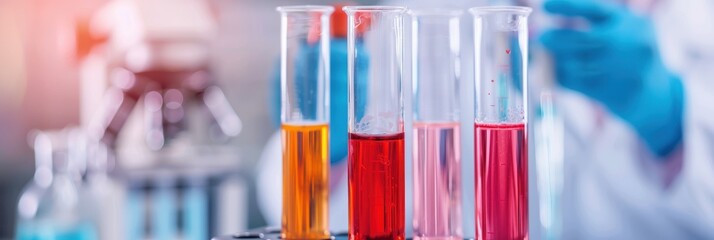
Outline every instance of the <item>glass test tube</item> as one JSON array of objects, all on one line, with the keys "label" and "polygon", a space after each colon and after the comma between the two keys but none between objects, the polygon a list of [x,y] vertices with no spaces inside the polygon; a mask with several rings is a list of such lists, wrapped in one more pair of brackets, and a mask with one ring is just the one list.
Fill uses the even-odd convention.
[{"label": "glass test tube", "polygon": [[184,231],[183,236],[185,240],[199,240],[206,239],[209,235],[208,190],[208,185],[206,179],[196,178],[189,178],[187,184],[186,189],[184,189],[182,201],[183,215],[183,227]]},{"label": "glass test tube", "polygon": [[328,222],[328,189],[329,153],[328,146],[330,61],[329,56],[329,20],[334,8],[329,6],[291,6],[277,8],[281,15],[281,128],[283,163],[282,239],[326,239],[330,238]]},{"label": "glass test tube", "polygon": [[[540,239],[547,240],[557,240],[562,239],[562,208],[561,204],[563,180],[564,138],[564,128],[563,117],[558,108],[558,97],[555,93],[558,86],[556,81],[552,56],[548,53],[544,47],[536,42],[531,47],[530,83],[531,116],[529,123],[531,127],[531,136],[534,140],[529,143],[534,149],[534,159],[530,160],[535,168],[536,187],[539,206]],[[554,16],[546,13],[544,9],[534,7],[534,11],[529,17],[532,23],[531,28],[531,34],[538,35],[545,29],[556,28],[576,28],[583,26],[584,20]],[[529,6],[542,6],[544,0],[529,1]]]},{"label": "glass test tube", "polygon": [[493,239],[528,239],[528,155],[526,129],[527,117],[527,59],[528,47],[527,18],[532,9],[525,7],[509,7],[478,7],[469,9],[474,16],[475,71],[475,141],[477,238],[486,240]]},{"label": "glass test tube", "polygon": [[151,194],[152,218],[152,239],[163,240],[167,240],[176,239],[178,236],[177,215],[176,180],[168,177],[163,177],[156,180],[154,189]]},{"label": "glass test tube", "polygon": [[414,239],[462,239],[461,198],[461,161],[459,109],[460,54],[459,33],[461,10],[424,10],[422,11],[411,11],[412,19],[412,67],[414,101],[413,182],[414,215],[413,219]]},{"label": "glass test tube", "polygon": [[[349,239],[405,239],[404,158],[404,138],[402,88],[402,71],[403,27],[402,18],[405,11],[404,7],[376,6],[364,6],[360,7],[343,7],[344,11],[348,14],[348,27],[349,135],[348,169],[349,175]],[[363,47],[357,49],[357,44]]]}]

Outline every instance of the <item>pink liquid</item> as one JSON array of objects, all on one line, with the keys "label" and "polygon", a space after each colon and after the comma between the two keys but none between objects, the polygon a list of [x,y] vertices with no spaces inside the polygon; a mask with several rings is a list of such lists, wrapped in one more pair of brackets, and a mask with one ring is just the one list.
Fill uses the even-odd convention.
[{"label": "pink liquid", "polygon": [[461,239],[462,234],[461,211],[461,175],[460,130],[458,122],[448,123],[426,123],[414,122],[414,146],[413,151],[414,163],[413,167],[414,191],[414,216],[413,220],[414,234],[414,239],[428,239],[432,240],[443,239]]},{"label": "pink liquid", "polygon": [[528,220],[527,143],[525,129],[525,124],[487,124],[475,123],[475,137],[476,193],[477,239],[492,240],[528,239]]}]

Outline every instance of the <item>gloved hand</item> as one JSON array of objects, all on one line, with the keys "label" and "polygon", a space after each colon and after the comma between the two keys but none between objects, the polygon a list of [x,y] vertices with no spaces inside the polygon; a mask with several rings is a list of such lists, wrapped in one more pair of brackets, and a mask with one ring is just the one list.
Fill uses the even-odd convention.
[{"label": "gloved hand", "polygon": [[557,80],[562,86],[579,92],[601,103],[612,113],[628,123],[638,134],[651,151],[660,156],[666,156],[678,146],[682,138],[682,122],[684,91],[681,79],[665,67],[660,57],[653,26],[650,20],[619,6],[593,0],[550,0],[544,3],[545,11],[558,15],[583,18],[590,26],[586,29],[554,29],[544,32],[540,39],[553,56]]},{"label": "gloved hand", "polygon": [[[336,163],[346,159],[348,148],[348,78],[347,66],[348,56],[347,40],[344,38],[333,38],[330,42],[330,125],[329,129],[330,133],[330,139],[329,146],[331,163]],[[271,100],[272,104],[271,108],[271,117],[279,127],[280,121],[280,66],[278,61],[272,78],[271,89]],[[301,57],[308,59],[308,55],[318,53],[317,46],[310,46],[306,45],[300,51]],[[296,61],[297,68],[307,67],[308,68],[314,68],[315,71],[304,71],[307,72],[316,72],[318,66],[304,66],[300,61]],[[359,71],[367,71],[367,67],[359,67]],[[356,48],[362,48],[361,43],[356,43]],[[366,62],[364,59],[358,62]],[[365,76],[367,74],[359,74]]]}]

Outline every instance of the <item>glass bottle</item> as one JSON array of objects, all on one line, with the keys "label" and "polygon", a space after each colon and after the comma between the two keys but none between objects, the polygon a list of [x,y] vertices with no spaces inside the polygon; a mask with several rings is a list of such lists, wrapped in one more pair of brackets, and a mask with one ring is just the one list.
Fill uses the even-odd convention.
[{"label": "glass bottle", "polygon": [[90,196],[85,193],[81,183],[82,160],[72,155],[68,149],[67,132],[54,132],[50,133],[40,132],[34,137],[34,148],[36,164],[36,169],[33,179],[25,188],[19,199],[16,240],[98,240],[97,229],[93,220],[93,204]]}]

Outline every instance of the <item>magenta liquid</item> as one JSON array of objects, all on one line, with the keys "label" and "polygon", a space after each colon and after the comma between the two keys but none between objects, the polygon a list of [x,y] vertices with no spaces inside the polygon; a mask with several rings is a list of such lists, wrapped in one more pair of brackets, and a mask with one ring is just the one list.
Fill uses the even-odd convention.
[{"label": "magenta liquid", "polygon": [[462,233],[461,210],[461,169],[460,128],[458,122],[438,123],[429,123],[415,122],[413,126],[414,130],[413,164],[414,196],[414,216],[413,220],[414,234],[414,239],[428,239],[432,240],[443,239],[461,239]]},{"label": "magenta liquid", "polygon": [[477,239],[488,240],[503,240],[528,239],[528,189],[527,144],[525,128],[525,124],[521,123],[515,124],[489,124],[475,123],[475,132],[476,198]]}]

